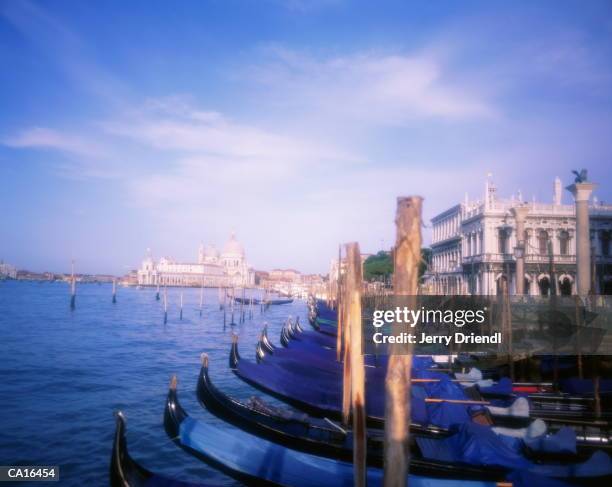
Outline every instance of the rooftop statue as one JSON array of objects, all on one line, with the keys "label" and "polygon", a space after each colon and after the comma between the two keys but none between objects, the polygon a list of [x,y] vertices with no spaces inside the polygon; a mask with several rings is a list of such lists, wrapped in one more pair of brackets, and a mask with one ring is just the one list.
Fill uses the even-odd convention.
[{"label": "rooftop statue", "polygon": [[582,183],[587,182],[587,169],[583,169],[579,172],[573,169],[572,173],[576,175],[575,182],[576,183]]}]

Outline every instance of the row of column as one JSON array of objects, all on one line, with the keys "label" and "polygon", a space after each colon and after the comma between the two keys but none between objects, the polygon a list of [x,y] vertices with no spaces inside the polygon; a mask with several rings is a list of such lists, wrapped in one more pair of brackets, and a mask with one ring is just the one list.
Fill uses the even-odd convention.
[{"label": "row of column", "polygon": [[462,242],[463,248],[463,255],[467,256],[471,256],[480,255],[483,251],[483,234],[481,230],[477,232],[471,232],[465,235],[465,237]]},{"label": "row of column", "polygon": [[441,272],[453,270],[455,268],[451,265],[454,261],[454,267],[461,264],[461,254],[460,250],[456,249],[457,250],[450,250],[441,252],[433,256],[433,270],[436,272]]},{"label": "row of column", "polygon": [[461,223],[460,214],[458,213],[435,223],[433,229],[433,242],[441,241],[454,236],[458,234]]}]

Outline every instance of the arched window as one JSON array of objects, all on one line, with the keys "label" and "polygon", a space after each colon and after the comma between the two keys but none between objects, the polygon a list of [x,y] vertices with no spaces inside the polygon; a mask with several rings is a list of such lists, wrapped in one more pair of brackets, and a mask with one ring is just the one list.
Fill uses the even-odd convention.
[{"label": "arched window", "polygon": [[560,254],[563,255],[568,255],[569,251],[569,234],[566,230],[562,230],[564,231],[561,231],[559,236],[560,250]]},{"label": "arched window", "polygon": [[500,228],[498,232],[498,251],[500,254],[504,254],[508,253],[508,232],[506,228]]},{"label": "arched window", "polygon": [[538,235],[538,241],[539,251],[540,255],[548,255],[548,241],[549,239],[548,232],[544,230],[541,230]]}]

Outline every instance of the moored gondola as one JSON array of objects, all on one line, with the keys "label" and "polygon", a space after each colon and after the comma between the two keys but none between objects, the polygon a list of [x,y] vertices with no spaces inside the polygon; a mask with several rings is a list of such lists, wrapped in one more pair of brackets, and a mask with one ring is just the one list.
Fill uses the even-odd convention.
[{"label": "moored gondola", "polygon": [[[237,428],[229,426],[222,428],[192,418],[187,414],[178,401],[175,378],[173,378],[167,398],[164,415],[164,426],[169,437],[179,446],[191,454],[219,468],[238,479],[256,485],[272,485],[292,487],[319,487],[343,485],[353,485],[353,467],[351,463],[307,453],[283,446]],[[488,481],[433,478],[410,474],[409,479],[411,487],[494,487],[497,483]],[[368,486],[382,485],[382,469],[369,467],[366,473]]]},{"label": "moored gondola", "polygon": [[251,305],[249,304],[257,305],[261,304],[262,301],[256,298],[247,298],[237,297],[238,296],[234,297],[235,302],[239,303],[240,304]]},{"label": "moored gondola", "polygon": [[293,303],[294,300],[291,298],[287,299],[279,298],[277,299],[268,299],[264,301],[264,304],[269,305],[280,305],[289,304]]},{"label": "moored gondola", "polygon": [[[430,382],[432,371],[413,369],[414,378],[425,376],[425,383],[414,384],[412,388],[412,420],[416,423],[433,425],[444,428],[468,421],[475,417],[492,425],[516,428],[526,428],[534,419],[541,418],[554,424],[556,429],[564,425],[572,426],[581,437],[590,438],[589,442],[604,446],[610,444],[608,423],[604,421],[584,421],[578,416],[555,416],[551,410],[532,410],[527,399],[520,397],[506,407],[497,406],[487,401],[466,395],[466,391],[474,391],[473,388],[463,388],[441,372]],[[342,397],[341,377],[331,371],[323,371],[306,363],[278,357],[274,354],[266,359],[266,351],[260,346],[257,350],[257,363],[241,359],[238,350],[237,337],[234,337],[230,354],[230,366],[236,375],[249,384],[298,408],[316,417],[327,417],[339,421],[341,417]],[[366,391],[366,408],[368,424],[373,427],[381,427],[384,415],[384,382],[374,368],[367,375],[371,380]]]},{"label": "moored gondola", "polygon": [[180,481],[155,474],[140,465],[129,455],[125,431],[126,431],[125,419],[121,411],[116,414],[116,426],[111,457],[109,477],[111,487],[209,487],[205,484],[198,484]]},{"label": "moored gondola", "polygon": [[[298,450],[352,462],[352,432],[344,426],[327,419],[314,418],[302,413],[271,406],[259,398],[252,398],[247,404],[229,397],[215,387],[209,376],[208,356],[202,353],[202,364],[197,386],[197,396],[201,405],[220,418],[240,428],[270,440]],[[419,452],[413,436],[413,443],[414,454],[411,458],[411,471],[419,475],[473,479],[503,479],[506,472],[502,469],[490,468],[485,470],[467,465],[453,465],[446,462],[432,462],[419,458]],[[381,468],[383,463],[383,431],[379,429],[370,429],[367,436],[368,452],[367,460],[369,465]],[[428,437],[448,437],[451,432],[438,428],[421,426],[413,424],[411,430],[413,434]]]},{"label": "moored gondola", "polygon": [[[418,484],[426,479],[434,485],[444,485],[447,479],[457,485],[473,485],[472,482],[485,482],[484,477],[508,478],[514,469],[523,469],[531,474],[536,474],[540,485],[554,485],[553,481],[546,477],[568,478],[579,485],[599,485],[607,480],[612,469],[609,458],[605,453],[597,452],[586,459],[565,457],[563,462],[544,463],[526,458],[515,445],[511,448],[491,430],[481,425],[472,424],[456,430],[442,438],[435,435],[415,435],[415,452],[424,452],[422,457],[413,459],[412,469]],[[212,386],[207,373],[207,362],[205,358],[198,386],[198,395],[204,406],[226,421],[240,426],[241,430],[257,433],[257,436],[235,432],[229,433],[232,442],[240,442],[240,447],[233,444],[228,446],[248,453],[249,459],[245,462],[252,463],[261,455],[249,441],[254,441],[266,450],[266,468],[257,469],[258,474],[274,472],[278,484],[284,468],[297,467],[293,462],[295,456],[308,464],[307,469],[315,468],[320,461],[323,466],[329,461],[350,467],[350,463],[296,450],[298,431],[305,432],[304,418],[287,416],[278,420],[271,409],[259,411],[226,397]],[[168,434],[182,447],[199,457],[220,464],[219,457],[211,458],[208,449],[217,450],[214,446],[203,445],[200,428],[209,428],[205,423],[196,426],[192,420],[183,428],[179,425],[188,416],[177,403],[174,383],[170,391],[166,411],[167,420],[175,423],[175,427],[167,427]],[[340,479],[318,477],[316,485],[335,485]],[[323,447],[330,436],[317,440],[316,434],[310,436],[307,441],[312,442],[311,449],[318,440]],[[380,470],[369,465],[368,474],[377,472],[373,480],[377,483]],[[481,461],[474,452],[484,451],[492,450]],[[271,464],[276,458],[282,458],[283,466]],[[255,416],[265,418],[258,424],[252,423]],[[252,467],[245,467],[238,473],[244,479],[244,472]],[[336,440],[335,447],[346,448],[340,441]],[[456,475],[454,480],[441,478],[446,475]],[[292,447],[277,451],[284,443]],[[195,442],[189,438],[195,431],[196,435]],[[427,477],[419,475],[420,472],[430,472]],[[342,475],[345,482],[350,480]],[[211,441],[218,441],[216,436]],[[173,415],[179,419],[172,420]]]}]

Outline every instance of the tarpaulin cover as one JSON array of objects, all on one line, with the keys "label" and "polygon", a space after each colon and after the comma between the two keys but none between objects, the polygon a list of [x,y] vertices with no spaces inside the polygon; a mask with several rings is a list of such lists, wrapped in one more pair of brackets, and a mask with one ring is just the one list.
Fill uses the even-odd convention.
[{"label": "tarpaulin cover", "polygon": [[[446,439],[416,438],[417,443],[424,457],[433,460],[448,462],[461,462],[478,466],[497,466],[515,470],[525,470],[535,474],[562,478],[577,477],[592,477],[612,474],[612,462],[607,454],[601,451],[596,452],[585,462],[573,464],[565,462],[563,464],[547,463],[536,464],[527,459],[514,447],[513,443],[505,441],[493,432],[490,427],[473,423],[465,423],[452,428],[457,432]],[[509,438],[514,442],[517,438]]]},{"label": "tarpaulin cover", "polygon": [[465,393],[462,387],[458,384],[450,380],[448,376],[443,376],[438,382],[426,383],[424,385],[426,391],[429,397],[436,398],[452,399],[461,400],[466,399]]},{"label": "tarpaulin cover", "polygon": [[427,403],[427,412],[430,424],[443,428],[449,428],[454,425],[471,421],[470,410],[469,406],[462,404],[456,404],[445,402],[439,403]]},{"label": "tarpaulin cover", "polygon": [[479,389],[482,394],[508,395],[512,394],[512,382],[508,377],[503,377],[497,383],[487,387],[483,387],[479,385]]},{"label": "tarpaulin cover", "polygon": [[413,361],[412,365],[413,369],[422,369],[434,367],[436,366],[436,364],[432,358],[431,356],[413,356]]},{"label": "tarpaulin cover", "polygon": [[424,399],[413,395],[411,403],[411,421],[416,424],[423,425],[429,425],[429,418],[427,408]]},{"label": "tarpaulin cover", "polygon": [[563,427],[553,435],[542,435],[532,438],[527,435],[523,440],[527,447],[534,451],[545,453],[559,453],[576,454],[576,434],[575,430],[569,427]]},{"label": "tarpaulin cover", "polygon": [[433,460],[448,462],[461,462],[473,465],[488,465],[505,467],[511,469],[522,469],[530,466],[530,462],[523,456],[509,446],[503,441],[487,426],[467,422],[456,426],[456,433],[446,439],[416,438],[417,443],[424,457]]}]

